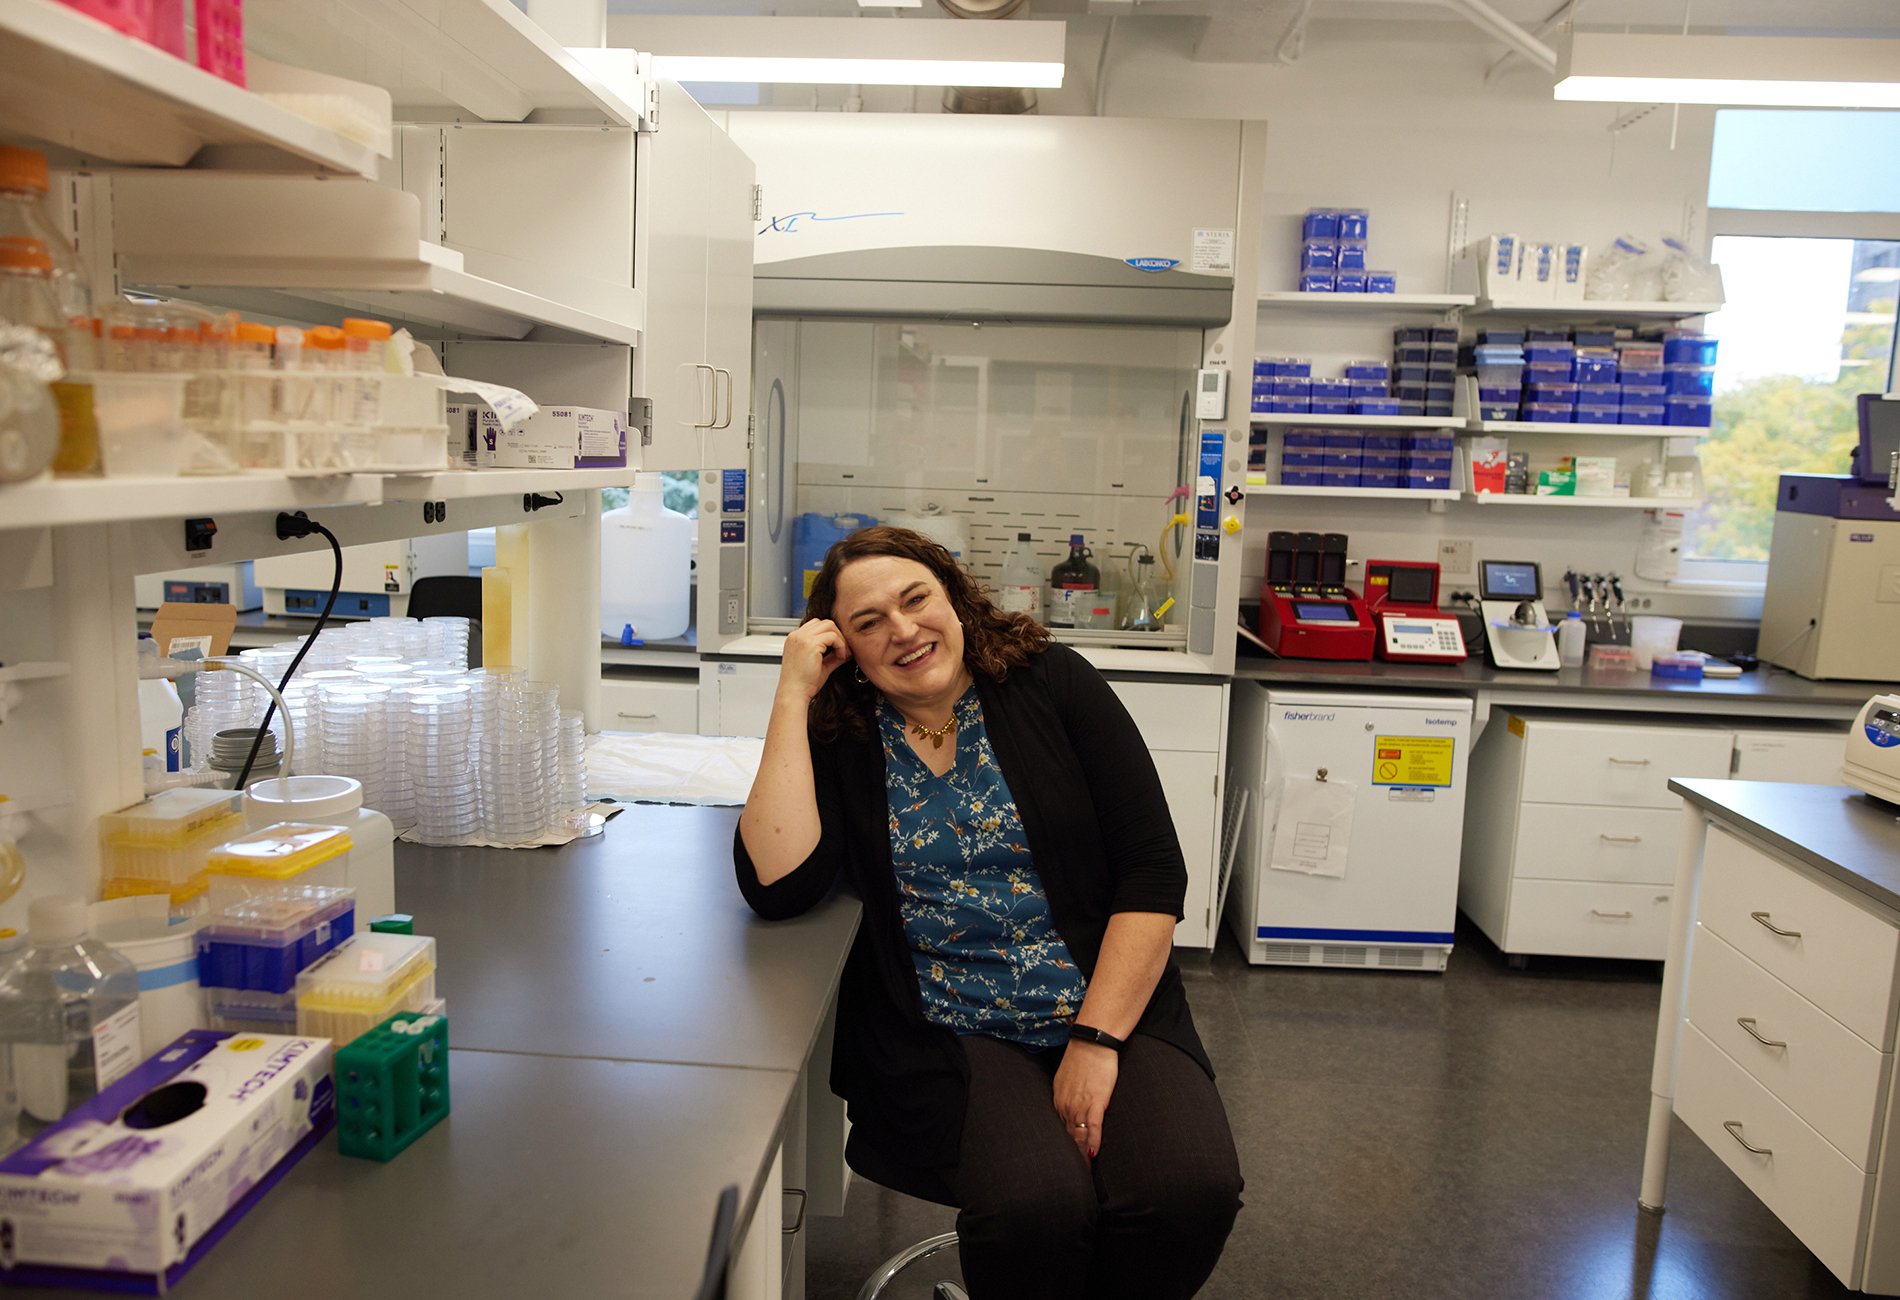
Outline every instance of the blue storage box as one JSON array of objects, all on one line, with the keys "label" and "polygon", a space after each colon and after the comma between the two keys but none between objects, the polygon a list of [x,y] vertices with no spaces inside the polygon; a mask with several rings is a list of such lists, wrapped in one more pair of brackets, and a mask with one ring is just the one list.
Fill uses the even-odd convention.
[{"label": "blue storage box", "polygon": [[1419,417],[1424,415],[1424,401],[1412,401],[1400,400],[1401,416]]},{"label": "blue storage box", "polygon": [[1370,489],[1397,489],[1401,485],[1402,471],[1362,471],[1360,487]]},{"label": "blue storage box", "polygon": [[1270,382],[1268,391],[1271,396],[1286,398],[1308,398],[1311,392],[1311,381],[1306,379],[1277,377]]},{"label": "blue storage box", "polygon": [[1391,395],[1402,402],[1415,402],[1422,405],[1426,399],[1426,385],[1422,382],[1393,385]]},{"label": "blue storage box", "polygon": [[1393,339],[1395,347],[1407,343],[1429,343],[1431,339],[1429,328],[1424,326],[1401,326],[1393,327]]},{"label": "blue storage box", "polygon": [[1450,473],[1425,473],[1407,471],[1402,477],[1402,486],[1407,489],[1424,490],[1449,490],[1451,486]]},{"label": "blue storage box", "polygon": [[1651,673],[1653,677],[1668,678],[1700,682],[1704,674],[1704,662],[1699,656],[1671,653],[1657,655],[1653,658]]},{"label": "blue storage box", "polygon": [[235,903],[213,917],[196,935],[200,985],[282,995],[295,989],[299,973],[354,934],[355,891],[348,887],[297,885],[272,888]]},{"label": "blue storage box", "polygon": [[1452,467],[1451,457],[1426,457],[1412,456],[1407,459],[1405,467],[1406,472],[1438,474],[1450,474]]},{"label": "blue storage box", "polygon": [[1562,365],[1568,371],[1574,356],[1574,347],[1568,343],[1527,343],[1524,348],[1526,363],[1533,366],[1546,365]]},{"label": "blue storage box", "polygon": [[1284,449],[1281,458],[1282,466],[1286,468],[1319,470],[1325,468],[1326,454],[1323,450],[1305,449]]},{"label": "blue storage box", "polygon": [[1390,396],[1386,382],[1375,380],[1351,380],[1349,393],[1355,400],[1382,399]]},{"label": "blue storage box", "polygon": [[1391,383],[1396,386],[1401,384],[1423,386],[1428,380],[1429,369],[1424,363],[1395,363],[1392,368]]},{"label": "blue storage box", "polygon": [[1382,360],[1356,360],[1347,362],[1343,368],[1343,376],[1349,380],[1374,380],[1384,383],[1390,380],[1390,365]]},{"label": "blue storage box", "polygon": [[1526,344],[1570,344],[1571,333],[1568,328],[1534,328],[1528,327],[1523,331]]},{"label": "blue storage box", "polygon": [[1406,447],[1405,435],[1396,433],[1369,433],[1362,434],[1362,445],[1368,453],[1376,451],[1385,452],[1402,452]]},{"label": "blue storage box", "polygon": [[1522,382],[1526,384],[1564,383],[1575,382],[1570,379],[1570,367],[1567,363],[1562,365],[1526,365],[1523,373]]},{"label": "blue storage box", "polygon": [[1713,392],[1714,367],[1710,366],[1670,365],[1665,368],[1665,393],[1672,395],[1695,396],[1710,396]]},{"label": "blue storage box", "polygon": [[1366,243],[1363,238],[1353,239],[1342,237],[1337,246],[1336,269],[1364,272],[1366,268]]},{"label": "blue storage box", "polygon": [[1615,342],[1615,332],[1614,328],[1590,327],[1574,327],[1571,332],[1571,340],[1578,347],[1612,348]]},{"label": "blue storage box", "polygon": [[1660,401],[1653,403],[1634,403],[1626,399],[1619,411],[1619,423],[1625,425],[1663,425],[1667,409]]},{"label": "blue storage box", "polygon": [[1621,405],[1621,389],[1619,385],[1598,383],[1578,383],[1577,388],[1577,405],[1584,405],[1616,407]]},{"label": "blue storage box", "polygon": [[1423,415],[1429,418],[1451,418],[1453,414],[1453,403],[1435,403],[1427,402],[1424,407]]},{"label": "blue storage box", "polygon": [[1300,266],[1301,271],[1336,271],[1339,266],[1339,246],[1336,240],[1310,239],[1302,243]]},{"label": "blue storage box", "polygon": [[1401,414],[1399,400],[1382,397],[1378,398],[1355,398],[1352,403],[1352,414],[1364,416],[1397,416]]},{"label": "blue storage box", "polygon": [[1427,369],[1427,383],[1432,386],[1449,388],[1455,386],[1457,378],[1457,373],[1454,367],[1433,365]]},{"label": "blue storage box", "polygon": [[1307,414],[1312,410],[1308,400],[1293,398],[1269,397],[1267,405],[1267,414]]},{"label": "blue storage box", "polygon": [[1389,271],[1368,270],[1367,275],[1367,291],[1373,293],[1396,294],[1396,274]]},{"label": "blue storage box", "polygon": [[1580,424],[1608,424],[1612,425],[1620,423],[1620,407],[1610,406],[1590,406],[1580,405],[1575,408],[1574,422]]},{"label": "blue storage box", "polygon": [[1574,423],[1574,407],[1567,403],[1525,402],[1522,408],[1521,421],[1537,423]]},{"label": "blue storage box", "polygon": [[1323,485],[1324,475],[1318,471],[1283,470],[1280,475],[1280,484],[1290,486],[1304,486],[1315,487]]},{"label": "blue storage box", "polygon": [[1264,470],[1266,463],[1266,447],[1250,447],[1248,457],[1248,469],[1253,470]]},{"label": "blue storage box", "polygon": [[1330,449],[1324,453],[1323,468],[1328,470],[1345,469],[1357,470],[1363,467],[1363,454],[1357,451],[1345,452],[1337,452]]},{"label": "blue storage box", "polygon": [[1570,381],[1560,383],[1532,383],[1524,386],[1523,399],[1526,404],[1534,403],[1576,405],[1578,386]]},{"label": "blue storage box", "polygon": [[1337,235],[1342,240],[1354,240],[1363,241],[1368,238],[1368,211],[1363,209],[1339,209],[1337,213]]},{"label": "blue storage box", "polygon": [[1479,418],[1486,421],[1515,421],[1518,417],[1518,405],[1516,401],[1505,404],[1488,405],[1480,403]]},{"label": "blue storage box", "polygon": [[1618,376],[1618,383],[1621,388],[1626,389],[1648,390],[1660,393],[1664,390],[1666,381],[1665,371],[1659,370],[1634,370],[1625,368],[1620,370]]},{"label": "blue storage box", "polygon": [[1361,474],[1353,471],[1339,472],[1327,471],[1322,476],[1322,485],[1329,487],[1361,487]]},{"label": "blue storage box", "polygon": [[1408,436],[1407,449],[1416,453],[1442,453],[1449,456],[1454,448],[1455,437],[1450,434],[1415,433]]},{"label": "blue storage box", "polygon": [[1426,400],[1428,404],[1449,404],[1455,401],[1455,383],[1431,383],[1426,386]]},{"label": "blue storage box", "polygon": [[1692,427],[1709,427],[1712,423],[1712,398],[1704,396],[1671,394],[1665,398],[1666,412],[1664,423],[1671,426]]},{"label": "blue storage box", "polygon": [[1367,273],[1361,268],[1343,267],[1336,272],[1335,291],[1341,293],[1368,293]]},{"label": "blue storage box", "polygon": [[1407,342],[1394,343],[1394,362],[1400,365],[1415,365],[1424,366],[1429,364],[1431,344],[1427,342]]},{"label": "blue storage box", "polygon": [[1324,436],[1325,450],[1338,452],[1349,451],[1357,453],[1363,449],[1363,436],[1357,432],[1339,431],[1327,431]]},{"label": "blue storage box", "polygon": [[1481,346],[1500,346],[1521,349],[1525,342],[1525,331],[1521,329],[1515,330],[1503,330],[1486,328],[1477,331],[1477,343]]},{"label": "blue storage box", "polygon": [[1289,429],[1284,433],[1282,441],[1286,448],[1300,448],[1323,449],[1327,446],[1327,435],[1325,431],[1316,429]]},{"label": "blue storage box", "polygon": [[1376,470],[1396,471],[1405,468],[1406,458],[1404,453],[1392,449],[1392,451],[1372,452],[1365,453],[1362,460],[1362,469],[1367,471]]},{"label": "blue storage box", "polygon": [[1672,332],[1664,335],[1663,346],[1664,364],[1713,365],[1716,361],[1718,339],[1702,334],[1690,332]]},{"label": "blue storage box", "polygon": [[1333,292],[1335,288],[1335,273],[1330,271],[1306,271],[1301,274],[1299,282],[1299,292]]},{"label": "blue storage box", "polygon": [[1490,404],[1517,404],[1521,398],[1521,385],[1516,385],[1495,387],[1481,385],[1478,390],[1480,402]]},{"label": "blue storage box", "polygon": [[1254,428],[1249,430],[1249,446],[1262,447],[1267,446],[1269,439],[1269,433],[1264,429]]},{"label": "blue storage box", "polygon": [[1618,368],[1614,354],[1604,355],[1593,355],[1580,352],[1573,358],[1571,376],[1575,382],[1593,384],[1614,382]]},{"label": "blue storage box", "polygon": [[1309,209],[1303,220],[1302,227],[1303,240],[1336,240],[1339,236],[1339,214],[1337,210],[1326,208]]},{"label": "blue storage box", "polygon": [[1275,379],[1309,378],[1311,371],[1311,359],[1286,357],[1268,359],[1269,373]]},{"label": "blue storage box", "polygon": [[1436,367],[1456,367],[1458,363],[1458,344],[1454,341],[1443,341],[1435,340],[1429,343],[1429,364]]},{"label": "blue storage box", "polygon": [[1351,381],[1343,378],[1322,378],[1310,379],[1312,394],[1316,396],[1328,396],[1349,397],[1351,390]]}]

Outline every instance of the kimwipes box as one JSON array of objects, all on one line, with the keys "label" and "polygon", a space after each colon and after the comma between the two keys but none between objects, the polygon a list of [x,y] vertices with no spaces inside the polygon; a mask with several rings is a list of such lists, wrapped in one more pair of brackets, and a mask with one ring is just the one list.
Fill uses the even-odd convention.
[{"label": "kimwipes box", "polygon": [[0,1267],[9,1286],[66,1285],[159,1295],[172,1285],[336,1123],[331,1039],[192,1030],[0,1163]]},{"label": "kimwipes box", "polygon": [[514,430],[506,430],[491,410],[484,407],[479,414],[479,439],[477,463],[480,468],[528,468],[561,469],[627,467],[627,418],[624,412],[571,406],[543,408]]}]

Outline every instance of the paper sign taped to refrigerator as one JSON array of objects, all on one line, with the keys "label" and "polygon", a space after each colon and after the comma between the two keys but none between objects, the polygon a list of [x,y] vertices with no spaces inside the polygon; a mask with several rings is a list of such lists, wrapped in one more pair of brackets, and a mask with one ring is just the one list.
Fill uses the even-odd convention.
[{"label": "paper sign taped to refrigerator", "polygon": [[1441,736],[1412,737],[1374,736],[1373,785],[1448,788],[1452,783],[1455,739]]},{"label": "paper sign taped to refrigerator", "polygon": [[1321,781],[1313,777],[1289,776],[1284,779],[1270,863],[1271,869],[1342,879],[1347,869],[1357,784],[1349,781]]}]

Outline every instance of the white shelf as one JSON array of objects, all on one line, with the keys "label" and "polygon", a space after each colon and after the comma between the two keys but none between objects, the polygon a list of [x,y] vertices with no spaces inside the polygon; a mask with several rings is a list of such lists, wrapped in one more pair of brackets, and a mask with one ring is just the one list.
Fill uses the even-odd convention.
[{"label": "white shelf", "polygon": [[[209,161],[241,170],[280,169],[287,163],[300,169],[374,177],[378,158],[372,147],[349,140],[150,45],[118,33],[54,0],[8,0],[0,6],[0,129],[53,147],[56,162],[176,167]],[[208,146],[248,146],[224,157],[198,156]]]},{"label": "white shelf", "polygon": [[1250,496],[1301,496],[1428,501],[1435,500],[1458,500],[1462,494],[1456,490],[1408,489],[1339,487],[1290,485],[1256,485],[1246,485],[1245,492]]},{"label": "white shelf", "polygon": [[0,683],[60,677],[70,674],[70,664],[58,661],[27,661],[0,668]]},{"label": "white shelf", "polygon": [[1721,310],[1724,304],[1719,302],[1678,302],[1593,300],[1503,301],[1479,297],[1468,314],[1475,315],[1540,316],[1560,316],[1578,319],[1600,319],[1617,320],[1647,318],[1679,319],[1710,314]]},{"label": "white shelf", "polygon": [[1468,423],[1466,417],[1384,416],[1277,414],[1253,413],[1251,423],[1257,426],[1273,425],[1278,426],[1329,426],[1353,428],[1375,428],[1464,430]]},{"label": "white shelf", "polygon": [[1323,293],[1292,291],[1269,291],[1259,295],[1258,304],[1261,310],[1331,311],[1361,316],[1439,314],[1458,308],[1470,308],[1478,301],[1473,295],[1453,294]]},{"label": "white shelf", "polygon": [[1705,436],[1710,430],[1705,426],[1635,425],[1506,421],[1471,421],[1468,431],[1475,433],[1562,434],[1584,434],[1590,436],[1659,437]]},{"label": "white shelf", "polygon": [[640,88],[605,82],[507,0],[436,0],[426,5],[407,0],[251,0],[244,11],[247,47],[266,58],[386,87],[396,105],[405,108],[459,108],[488,121],[521,121],[537,110],[578,110],[614,126],[632,126],[643,116]]},{"label": "white shelf", "polygon": [[313,509],[341,505],[373,505],[391,501],[458,500],[632,485],[634,469],[448,471],[412,474],[365,473],[293,478],[268,474],[155,478],[43,479],[0,487],[0,530],[110,522]]},{"label": "white shelf", "polygon": [[1511,505],[1562,508],[1679,509],[1694,510],[1703,504],[1702,498],[1540,496],[1525,494],[1462,492],[1459,497],[1463,502],[1484,505]]}]

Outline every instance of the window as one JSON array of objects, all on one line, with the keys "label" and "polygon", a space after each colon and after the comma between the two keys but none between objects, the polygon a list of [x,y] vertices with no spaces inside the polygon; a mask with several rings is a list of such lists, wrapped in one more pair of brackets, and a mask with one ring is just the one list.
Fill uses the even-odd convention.
[{"label": "window", "polygon": [[[1888,389],[1896,304],[1900,291],[1900,242],[1718,235],[1710,257],[1723,268],[1728,305],[1707,324],[1721,340],[1717,358],[1714,427],[1702,453],[1708,500],[1685,529],[1684,559],[1758,565],[1767,561],[1780,473],[1846,473],[1857,438],[1856,394]],[[1755,575],[1739,570],[1728,576],[1699,565],[1698,577],[1749,579]]]}]

